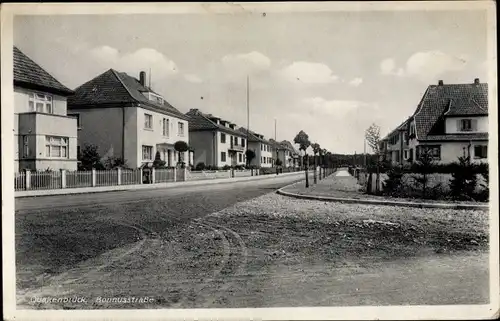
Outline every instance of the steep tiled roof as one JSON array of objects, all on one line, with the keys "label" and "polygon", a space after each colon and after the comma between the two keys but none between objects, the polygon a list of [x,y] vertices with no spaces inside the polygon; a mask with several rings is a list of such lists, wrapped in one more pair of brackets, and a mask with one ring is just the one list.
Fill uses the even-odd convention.
[{"label": "steep tiled roof", "polygon": [[425,140],[432,135],[443,135],[444,123],[444,116],[459,115],[486,115],[488,108],[488,84],[476,83],[472,84],[430,85],[421,100],[414,115],[416,126],[417,139],[421,140]]},{"label": "steep tiled roof", "polygon": [[75,91],[75,95],[68,99],[68,106],[82,108],[86,106],[92,106],[122,104],[140,105],[153,110],[171,115],[175,117],[187,120],[187,117],[178,110],[172,106],[164,99],[162,104],[152,101],[145,97],[142,92],[152,91],[145,87],[135,78],[128,75],[128,74],[111,69],[110,69],[78,87]]},{"label": "steep tiled roof", "polygon": [[65,96],[71,95],[73,91],[62,84],[56,79],[41,67],[22,52],[16,47],[13,48],[13,68],[14,84],[21,87],[35,87],[48,92],[51,92]]},{"label": "steep tiled roof", "polygon": [[[198,131],[215,130],[219,130],[228,133],[236,135],[240,137],[245,137],[240,131],[232,129],[216,123],[210,119],[210,115],[203,113],[197,109],[192,109],[185,114],[189,119],[189,131]],[[217,118],[216,116],[212,118]]]},{"label": "steep tiled roof", "polygon": [[[271,141],[261,138],[257,136],[258,134],[250,130],[249,132],[248,139],[251,142],[260,142],[266,144],[272,145]],[[238,130],[245,134],[246,136],[247,132],[247,129],[245,128],[239,128]]]}]

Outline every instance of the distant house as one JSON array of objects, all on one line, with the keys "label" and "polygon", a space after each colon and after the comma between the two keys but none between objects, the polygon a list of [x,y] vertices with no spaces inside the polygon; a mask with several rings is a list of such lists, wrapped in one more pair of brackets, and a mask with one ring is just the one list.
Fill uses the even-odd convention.
[{"label": "distant house", "polygon": [[274,150],[277,157],[282,163],[282,167],[292,167],[294,168],[299,166],[299,155],[298,153],[290,142],[286,140],[279,142],[270,139]]},{"label": "distant house", "polygon": [[62,84],[17,48],[15,46],[13,50],[14,101],[15,171],[27,169],[32,170],[61,169],[72,170],[77,170],[77,120],[67,116],[67,98],[74,92]]},{"label": "distant house", "polygon": [[423,150],[430,151],[437,163],[448,163],[456,161],[459,156],[470,156],[472,162],[487,162],[488,134],[488,85],[476,79],[470,84],[445,84],[440,80],[438,85],[430,85],[424,94],[413,115],[405,121],[381,141],[382,152],[386,159],[394,163],[401,164],[414,162],[420,155]]},{"label": "distant house", "polygon": [[246,136],[248,135],[248,149],[255,151],[255,158],[251,161],[251,165],[259,167],[271,167],[274,165],[274,161],[276,157],[275,151],[273,150],[272,143],[268,140],[265,139],[263,135],[250,131],[245,128],[240,128],[238,130]]},{"label": "distant house", "polygon": [[191,145],[194,150],[194,163],[195,167],[199,163],[203,163],[208,166],[213,166],[218,167],[244,165],[246,161],[245,153],[246,149],[246,137],[241,131],[237,130],[237,126],[233,123],[210,114],[205,114],[197,109],[192,109],[185,114],[189,117],[190,128],[189,126],[189,137]]},{"label": "distant house", "polygon": [[102,158],[115,157],[124,159],[128,167],[134,168],[151,164],[155,158],[156,152],[160,152],[160,158],[165,161],[167,166],[175,166],[181,161],[188,163],[189,159],[187,151],[182,155],[174,150],[174,144],[178,141],[183,141],[189,144],[189,137],[188,118],[167,102],[163,96],[153,91],[150,87],[146,86],[146,73],[142,71],[137,79],[125,73],[110,69],[78,87],[68,102],[68,108],[74,117],[78,118],[78,128],[79,134],[78,145],[80,149],[88,144],[97,145]]}]

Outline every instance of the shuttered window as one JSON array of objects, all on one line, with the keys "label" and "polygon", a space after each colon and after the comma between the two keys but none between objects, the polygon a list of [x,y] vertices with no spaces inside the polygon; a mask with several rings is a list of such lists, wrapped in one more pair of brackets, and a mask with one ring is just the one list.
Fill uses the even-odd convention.
[{"label": "shuttered window", "polygon": [[457,128],[462,132],[473,132],[477,131],[478,123],[477,119],[461,119],[457,120]]},{"label": "shuttered window", "polygon": [[475,145],[474,148],[474,157],[477,158],[484,159],[482,158],[487,158],[487,145]]}]

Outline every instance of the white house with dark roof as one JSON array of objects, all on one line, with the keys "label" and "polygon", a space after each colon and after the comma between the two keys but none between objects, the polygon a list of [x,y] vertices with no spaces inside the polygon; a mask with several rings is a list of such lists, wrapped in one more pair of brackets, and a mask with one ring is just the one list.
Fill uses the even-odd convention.
[{"label": "white house with dark roof", "polygon": [[185,141],[189,146],[189,137],[188,118],[166,101],[164,97],[155,92],[146,85],[146,73],[142,71],[137,79],[125,73],[110,69],[75,89],[75,95],[68,100],[68,108],[73,116],[78,119],[78,145],[80,149],[89,144],[96,145],[102,158],[115,157],[124,159],[127,166],[133,168],[153,163],[157,150],[168,166],[176,166],[179,161],[189,162],[188,151],[181,155],[175,151],[174,144],[178,141]]},{"label": "white house with dark roof", "polygon": [[256,133],[252,131],[247,131],[247,129],[242,127],[238,130],[248,137],[248,148],[255,152],[255,158],[251,160],[251,165],[259,167],[273,167],[276,156],[276,153],[271,142],[265,139],[263,135]]},{"label": "white house with dark roof", "polygon": [[13,55],[14,97],[14,109],[15,167],[16,171],[27,169],[32,170],[58,170],[62,169],[71,170],[77,170],[77,120],[67,115],[67,98],[74,92],[62,84],[17,48],[14,46]]},{"label": "white house with dark roof", "polygon": [[470,156],[471,162],[487,162],[488,136],[488,84],[482,83],[476,78],[473,83],[465,84],[446,84],[441,80],[435,85],[430,85],[424,94],[414,114],[383,139],[381,144],[382,150],[386,158],[394,163],[410,163],[416,160],[423,149],[430,150],[436,161],[440,163],[448,163],[455,162],[459,156]]},{"label": "white house with dark roof", "polygon": [[271,142],[275,154],[275,158],[279,159],[282,163],[282,166],[288,168],[290,167],[295,168],[299,166],[299,155],[290,142],[286,140],[279,142],[270,139],[269,141]]},{"label": "white house with dark roof", "polygon": [[189,117],[189,134],[190,144],[194,151],[193,162],[195,166],[200,163],[204,163],[207,166],[212,166],[219,167],[245,165],[246,161],[245,153],[246,149],[246,136],[237,129],[237,125],[231,122],[215,116],[211,114],[205,114],[197,109],[192,109],[185,115]]}]

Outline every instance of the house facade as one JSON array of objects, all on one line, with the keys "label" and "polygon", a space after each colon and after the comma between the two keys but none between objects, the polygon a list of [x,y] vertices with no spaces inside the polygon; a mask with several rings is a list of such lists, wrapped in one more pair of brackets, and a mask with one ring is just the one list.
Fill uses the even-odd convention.
[{"label": "house facade", "polygon": [[193,162],[195,166],[201,162],[208,166],[222,167],[227,166],[243,166],[246,162],[245,152],[247,147],[246,137],[241,131],[237,130],[237,125],[233,123],[210,114],[205,114],[197,109],[192,109],[185,114],[189,117],[190,126],[189,131],[189,138],[194,151]]},{"label": "house facade", "polygon": [[461,156],[469,156],[473,163],[487,162],[488,152],[488,84],[482,83],[476,78],[472,84],[445,84],[440,80],[438,84],[429,86],[416,109],[415,113],[393,131],[381,141],[381,150],[385,158],[395,164],[413,163],[424,151],[430,152],[436,162],[443,164],[454,162]]},{"label": "house facade", "polygon": [[153,91],[150,87],[146,86],[146,73],[142,71],[137,79],[125,73],[111,69],[80,86],[75,91],[75,95],[68,100],[68,108],[72,116],[78,119],[78,146],[80,151],[87,145],[96,145],[102,159],[113,157],[124,159],[127,167],[134,168],[152,164],[158,151],[161,159],[166,162],[166,166],[173,167],[182,162],[189,164],[190,160],[189,152],[180,153],[175,150],[174,144],[179,141],[183,141],[189,146],[189,126],[187,117],[167,102],[163,96]]},{"label": "house facade", "polygon": [[273,144],[273,148],[277,157],[281,162],[283,167],[290,168],[295,168],[299,166],[298,162],[299,156],[295,150],[290,142],[285,140],[280,142],[270,140]]},{"label": "house facade", "polygon": [[13,52],[14,90],[14,111],[15,171],[28,170],[77,170],[77,120],[67,115],[67,98],[74,92],[62,84],[17,48],[15,46]]},{"label": "house facade", "polygon": [[240,132],[241,132],[246,136],[248,136],[248,149],[255,151],[255,157],[251,161],[250,165],[258,167],[268,168],[274,166],[276,155],[273,145],[270,141],[265,139],[263,135],[250,131],[245,128],[239,128]]}]

